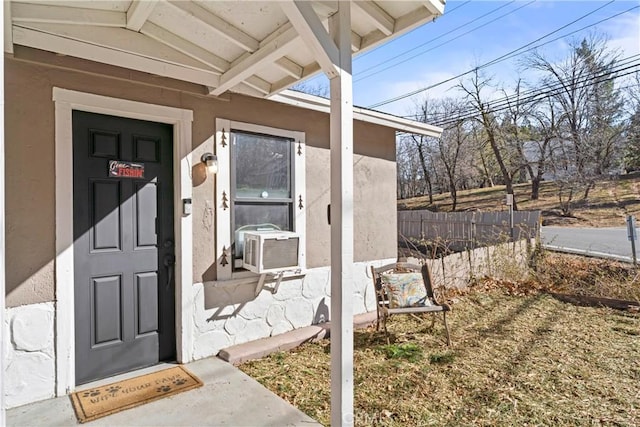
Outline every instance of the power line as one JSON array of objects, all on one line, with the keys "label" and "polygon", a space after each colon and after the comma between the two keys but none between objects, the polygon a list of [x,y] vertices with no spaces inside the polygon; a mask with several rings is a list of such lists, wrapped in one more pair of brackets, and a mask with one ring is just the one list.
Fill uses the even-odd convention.
[{"label": "power line", "polygon": [[[534,101],[538,98],[544,99],[545,95],[554,92],[557,94],[564,89],[566,81],[561,81],[541,89],[535,88],[528,91],[513,94],[496,100],[490,101],[486,104],[490,111],[502,110],[502,107],[510,108],[509,107],[513,98],[517,98],[520,103],[524,103]],[[591,82],[597,84],[607,80],[602,80],[603,77],[608,77],[614,74],[640,66],[640,61],[636,60],[630,62],[630,59],[640,56],[639,54],[626,58],[617,64],[610,70],[606,70],[599,74],[588,76],[572,83],[573,87],[580,88],[575,86]],[[443,123],[448,121],[450,114],[446,113],[437,113],[428,115],[418,114],[410,116],[406,116],[406,118],[412,117],[416,119],[422,119],[423,117],[430,122]],[[477,107],[472,107],[461,110],[457,116],[450,120],[456,120],[463,119],[467,116],[472,117],[476,115],[477,111]],[[617,78],[625,76],[630,73],[612,77]],[[436,118],[440,116],[442,119]]]},{"label": "power line", "polygon": [[[579,84],[592,79],[612,74],[619,71],[625,70],[628,68],[621,68],[636,60],[635,58],[640,57],[640,54],[635,54],[617,61],[611,70],[606,70],[601,76],[588,76],[586,80],[575,82]],[[540,88],[534,88],[520,92],[514,93],[510,95],[506,95],[503,97],[489,101],[489,104],[494,105],[498,105],[509,102],[512,98],[519,98],[523,99],[535,94],[540,93]],[[555,83],[555,87],[551,86],[546,88],[547,90],[554,89],[559,89],[563,87],[563,81]],[[469,112],[475,111],[475,107],[468,107],[459,112],[463,115]],[[447,116],[447,113],[435,113],[437,114],[432,114],[430,120],[437,120],[435,116],[440,115],[444,117]],[[414,115],[402,116],[405,118],[420,118],[423,116],[415,113]],[[633,63],[632,67],[639,65]]]},{"label": "power line", "polygon": [[[573,88],[577,89],[581,89],[585,88],[608,81],[617,79],[635,73],[635,71],[629,71],[625,73],[612,76],[610,75],[614,73],[606,73],[601,75],[595,76],[573,83]],[[527,103],[536,102],[554,96],[558,95],[564,91],[564,88],[560,83],[554,87],[548,87],[543,90],[518,100],[521,103]],[[463,113],[455,117],[449,118],[437,123],[441,125],[460,120],[476,117],[478,113],[476,109],[472,112]],[[511,103],[509,101],[496,104],[488,103],[486,111],[492,113],[499,112],[511,108]],[[616,74],[640,66],[640,62],[633,64],[615,71]]]},{"label": "power line", "polygon": [[[613,80],[635,73],[638,70],[633,70],[614,76],[609,77],[602,79],[603,75],[590,79],[598,81],[591,81],[587,80],[579,83],[581,85],[574,87],[577,89],[583,89],[594,85]],[[562,93],[562,88],[556,87],[531,96],[520,101],[524,103],[535,102],[550,98]],[[445,127],[450,124],[466,120],[477,117],[481,112],[475,112],[468,114],[454,117],[435,123],[436,126]],[[486,113],[497,113],[508,109],[512,106],[509,104],[504,104],[496,106],[489,104]],[[617,71],[623,71],[640,66],[640,62],[637,63]],[[622,90],[620,87],[618,90]]]},{"label": "power line", "polygon": [[[624,90],[632,88],[640,88],[640,85],[636,84],[631,84],[629,85],[617,88],[617,90]],[[409,135],[414,135],[413,133],[404,131],[399,131],[397,132],[398,136]],[[614,77],[614,79],[619,77],[623,77],[627,75],[628,74],[632,74],[633,72],[629,73],[625,73],[623,76]],[[475,117],[470,115],[465,119],[469,119]],[[451,129],[448,127],[444,127],[444,130]],[[553,95],[548,95],[547,98],[552,96]],[[459,120],[454,121],[458,123]],[[451,123],[447,123],[445,124],[449,124]]]},{"label": "power line", "polygon": [[[383,47],[389,47],[389,43],[384,45],[380,45],[354,58],[354,62],[370,54]],[[470,3],[472,0],[468,0],[450,10],[446,10],[445,13],[440,19],[450,16],[453,12]],[[394,39],[391,43],[401,39],[406,36],[412,33],[414,31],[410,31]]]},{"label": "power line", "polygon": [[[403,56],[422,47],[432,43],[439,39],[440,39],[451,33],[456,31],[506,7],[515,2],[515,0],[513,0],[496,8],[456,28],[417,46],[416,46],[390,58],[388,58],[383,61],[368,68],[367,72],[384,65],[393,60]],[[375,72],[360,77],[354,80],[354,83],[368,78],[374,75],[394,67],[414,58],[436,48],[440,47],[476,30],[496,21],[536,1],[534,0],[506,14],[500,16],[484,24],[474,28],[456,37],[450,39],[432,48],[404,60],[396,64],[387,67]]]},{"label": "power line", "polygon": [[519,55],[545,45],[562,38],[609,20],[638,8],[640,8],[640,6],[635,6],[611,16],[554,39],[522,51],[522,49],[535,43],[592,14],[615,1],[612,0],[604,5],[559,28],[525,45],[511,51],[493,60],[450,78],[435,84],[383,101],[377,103],[369,106],[368,108],[376,108],[380,106],[395,102],[439,86],[457,79],[475,71],[482,69]]},{"label": "power line", "polygon": [[640,6],[636,6],[617,14],[564,35],[557,38],[519,52],[523,49],[575,23],[594,13],[614,2],[612,0],[604,5],[551,32],[546,34],[539,38],[490,61],[465,72],[435,84],[429,86],[425,88],[410,92],[396,97],[386,101],[380,102],[369,107],[374,108],[394,102],[439,86],[457,79],[465,75],[490,66],[532,50],[590,27],[601,23],[637,8]]},{"label": "power line", "polygon": [[[460,121],[460,119],[456,119],[442,125],[438,124],[435,124],[436,126],[443,127],[443,130],[447,130],[453,127],[444,127],[447,125],[452,123],[456,123]],[[617,90],[624,90],[632,88],[640,88],[640,85],[636,84],[633,84],[617,88]],[[398,136],[409,135],[415,135],[411,132],[403,131],[398,131],[397,134]],[[623,77],[629,74],[631,74],[634,72],[630,72],[620,76],[611,78],[612,79],[606,79],[605,81],[611,80],[619,77]],[[471,115],[461,120],[467,120],[474,117],[476,117]],[[546,98],[553,96],[551,95],[547,95]],[[507,108],[502,108],[505,109]]]}]

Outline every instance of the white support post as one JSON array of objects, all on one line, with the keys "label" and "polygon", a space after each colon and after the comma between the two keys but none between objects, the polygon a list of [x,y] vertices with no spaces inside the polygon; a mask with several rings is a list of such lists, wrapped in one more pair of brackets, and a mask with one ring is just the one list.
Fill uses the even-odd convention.
[{"label": "white support post", "polygon": [[331,113],[330,118],[331,212],[331,426],[354,426],[353,401],[353,253],[354,239],[353,216],[353,126],[351,32],[350,4],[346,2],[338,2],[338,11],[330,20],[330,33],[338,48],[338,75],[330,80]]},{"label": "white support post", "polygon": [[[4,161],[5,157],[4,124],[4,110],[5,106],[4,91],[4,61],[0,61],[0,80],[2,84],[0,87],[0,426],[6,425],[5,403],[4,398],[5,392],[4,379],[5,365],[4,342],[9,338],[5,336],[5,324],[4,320],[5,310],[5,279],[6,275],[5,266],[5,258],[6,254],[5,245],[5,167]],[[6,35],[4,26],[7,25],[4,21],[5,5],[0,10],[0,20],[2,27],[2,33]]]}]

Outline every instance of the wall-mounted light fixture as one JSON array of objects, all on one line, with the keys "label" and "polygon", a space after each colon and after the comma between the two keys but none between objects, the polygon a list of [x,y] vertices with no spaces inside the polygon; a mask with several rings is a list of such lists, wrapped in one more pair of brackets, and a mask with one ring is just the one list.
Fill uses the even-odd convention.
[{"label": "wall-mounted light fixture", "polygon": [[209,152],[202,154],[201,159],[202,163],[206,166],[207,174],[216,174],[218,170],[218,163],[217,156]]}]

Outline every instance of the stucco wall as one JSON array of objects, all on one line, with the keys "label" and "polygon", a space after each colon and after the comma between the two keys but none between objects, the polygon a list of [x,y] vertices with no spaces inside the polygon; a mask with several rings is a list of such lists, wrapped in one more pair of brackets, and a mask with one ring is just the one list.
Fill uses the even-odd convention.
[{"label": "stucco wall", "polygon": [[[329,115],[235,94],[215,99],[205,96],[203,87],[31,49],[17,47],[14,58],[5,57],[6,218],[7,307],[54,301],[55,221],[54,123],[53,86],[57,87],[125,99],[193,110],[194,115],[192,144],[195,160],[205,151],[213,151],[212,140],[216,117],[305,132],[307,147],[306,179],[307,183],[307,268],[328,266],[330,257],[329,234],[326,211],[330,196],[329,153]],[[355,261],[363,261],[396,257],[395,162],[395,134],[392,129],[359,122],[354,124],[354,183]],[[208,282],[215,279],[214,228],[214,180],[198,180],[194,172],[193,207],[194,283]]]}]

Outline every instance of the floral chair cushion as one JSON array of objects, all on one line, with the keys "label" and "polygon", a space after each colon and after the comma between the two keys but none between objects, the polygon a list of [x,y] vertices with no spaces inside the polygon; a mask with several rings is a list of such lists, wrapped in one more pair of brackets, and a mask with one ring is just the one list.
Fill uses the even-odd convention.
[{"label": "floral chair cushion", "polygon": [[423,280],[422,273],[383,273],[381,276],[382,285],[386,287],[389,297],[389,308],[399,308],[419,306],[428,306],[433,305],[427,295]]}]

